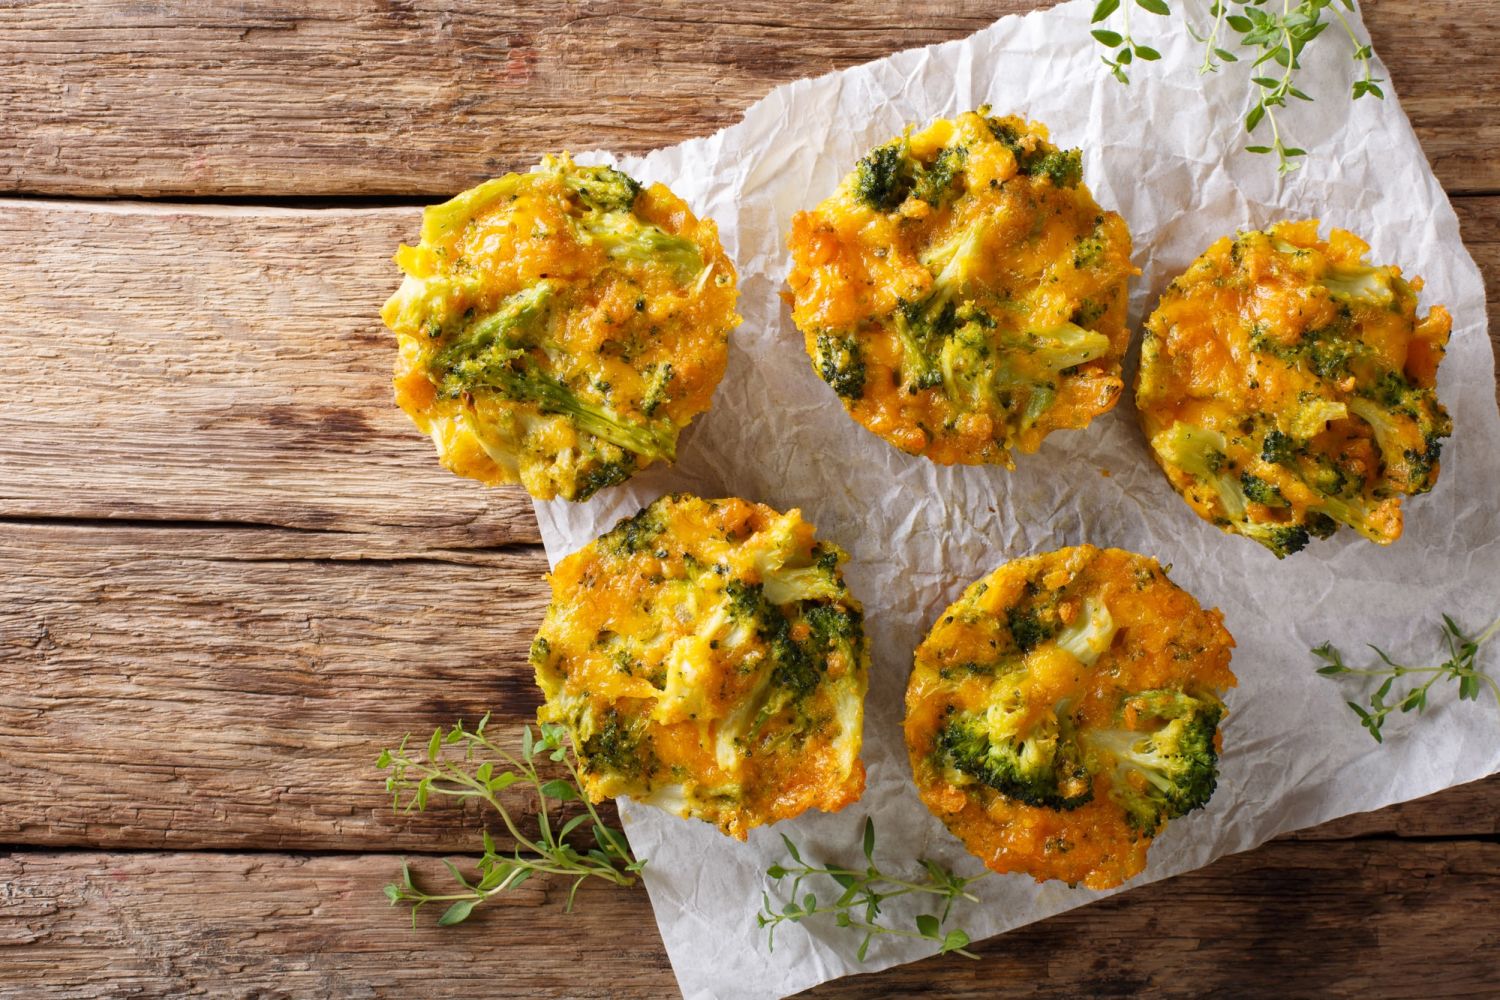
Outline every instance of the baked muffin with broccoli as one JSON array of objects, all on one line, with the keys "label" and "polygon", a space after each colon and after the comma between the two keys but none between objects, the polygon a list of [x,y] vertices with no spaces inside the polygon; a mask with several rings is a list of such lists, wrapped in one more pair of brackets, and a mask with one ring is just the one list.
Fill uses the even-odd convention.
[{"label": "baked muffin with broccoli", "polygon": [[550,577],[552,600],[530,655],[545,702],[537,717],[569,728],[581,763],[584,788],[594,801],[623,794],[683,816],[699,817],[742,841],[750,829],[813,809],[836,811],[860,797],[865,773],[859,758],[869,659],[861,606],[842,582],[843,550],[816,536],[797,510],[786,513],[740,499],[707,500],[678,493],[663,497],[558,564]]},{"label": "baked muffin with broccoli", "polygon": [[1048,432],[1081,427],[1115,405],[1123,386],[1120,363],[1127,347],[1126,284],[1132,272],[1130,235],[1120,215],[1101,209],[1083,182],[1080,151],[1054,147],[1044,126],[1012,116],[994,117],[985,106],[890,140],[866,155],[827,200],[794,218],[790,241],[793,264],[788,280],[794,319],[816,372],[830,385],[854,419],[901,450],[942,463],[1013,465],[1012,451],[1035,452]]},{"label": "baked muffin with broccoli", "polygon": [[905,736],[917,785],[925,805],[989,867],[1000,873],[1019,872],[1099,889],[1117,886],[1143,869],[1152,840],[1170,820],[1207,805],[1216,787],[1224,691],[1237,683],[1228,665],[1233,642],[1217,610],[1204,610],[1148,556],[1085,545],[1012,561],[972,585],[942,615],[917,650],[906,698]]},{"label": "baked muffin with broccoli", "polygon": [[1418,312],[1419,280],[1405,281],[1398,267],[1365,264],[1368,246],[1352,233],[1335,228],[1322,240],[1317,220],[1287,222],[1217,241],[1169,286],[1145,327],[1136,390],[1138,413],[1154,454],[1174,487],[1200,516],[1230,533],[1244,535],[1283,557],[1345,526],[1384,546],[1402,535],[1402,498],[1431,490],[1437,480],[1441,445],[1453,426],[1434,389],[1452,320],[1442,305]]},{"label": "baked muffin with broccoli", "polygon": [[443,464],[457,474],[489,484],[520,483],[536,498],[582,500],[657,460],[673,461],[679,431],[707,407],[727,364],[729,331],[738,323],[736,275],[710,220],[698,220],[681,199],[659,183],[646,188],[614,168],[577,166],[565,155],[545,158],[534,171],[493,179],[425,211],[418,246],[401,246],[395,259],[406,278],[384,307],[382,317],[397,337],[396,402],[431,439]]}]

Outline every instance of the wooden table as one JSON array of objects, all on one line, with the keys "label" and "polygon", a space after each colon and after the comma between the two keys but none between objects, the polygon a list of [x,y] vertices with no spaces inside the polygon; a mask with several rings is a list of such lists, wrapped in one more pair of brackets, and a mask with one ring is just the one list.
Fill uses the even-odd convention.
[{"label": "wooden table", "polygon": [[[460,929],[411,928],[379,895],[403,855],[434,872],[440,855],[470,850],[476,816],[450,810],[393,817],[372,759],[399,734],[493,709],[508,724],[531,717],[536,704],[524,653],[544,605],[543,556],[528,499],[516,490],[485,490],[446,474],[390,401],[391,342],[375,313],[397,279],[388,254],[416,230],[418,206],[561,147],[641,151],[723,127],[775,84],[972,32],[1028,2],[947,0],[920,12],[897,0],[783,3],[545,2],[510,11],[458,0],[291,3],[8,2],[0,6],[0,317],[0,889],[0,996],[664,996],[675,988],[643,891],[586,890],[569,918],[557,893],[534,883]],[[981,963],[942,958],[821,988],[817,995],[1495,995],[1499,992],[1500,780],[1491,779],[1373,814],[1352,817],[983,944]],[[1489,0],[1368,0],[1368,24],[1430,158],[1455,200],[1466,240],[1500,298],[1500,32]]]}]

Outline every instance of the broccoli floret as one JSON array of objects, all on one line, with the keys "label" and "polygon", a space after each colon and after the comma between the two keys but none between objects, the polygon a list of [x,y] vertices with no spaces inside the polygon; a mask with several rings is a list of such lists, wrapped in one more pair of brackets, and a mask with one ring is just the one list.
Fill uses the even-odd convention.
[{"label": "broccoli floret", "polygon": [[1064,323],[1055,327],[1025,333],[1023,350],[1043,369],[1055,373],[1101,357],[1109,351],[1110,339],[1103,334],[1071,323]]},{"label": "broccoli floret", "polygon": [[858,341],[852,338],[838,337],[825,332],[818,334],[815,342],[816,352],[816,368],[821,378],[830,385],[839,396],[850,400],[860,398],[863,394],[866,378],[866,368]]},{"label": "broccoli floret", "polygon": [[596,725],[591,733],[582,740],[578,748],[581,761],[587,771],[596,772],[605,771],[622,776],[637,777],[653,773],[658,765],[657,757],[647,741],[643,739],[642,723],[620,716],[613,708],[606,712],[602,725]]},{"label": "broccoli floret", "polygon": [[1376,268],[1360,265],[1332,265],[1319,281],[1334,298],[1345,301],[1388,308],[1394,306],[1406,283],[1390,274],[1388,269]]},{"label": "broccoli floret", "polygon": [[489,361],[517,356],[521,349],[534,345],[545,322],[556,293],[556,285],[547,281],[543,281],[504,299],[496,310],[474,321],[454,336],[429,362],[429,372],[437,378],[446,392],[453,394],[464,389],[464,385],[445,385],[459,365],[479,360]]},{"label": "broccoli floret", "polygon": [[918,164],[913,191],[917,197],[935,207],[957,194],[957,181],[961,177],[968,150],[963,147],[942,147],[931,164]]},{"label": "broccoli floret", "polygon": [[815,662],[807,650],[791,638],[791,622],[767,596],[762,584],[748,584],[739,580],[731,580],[725,585],[729,615],[738,626],[751,628],[771,651],[771,683],[783,692],[784,698],[776,700],[773,713],[789,700],[793,700],[809,693],[817,687],[821,675],[820,664]]},{"label": "broccoli floret", "polygon": [[589,403],[552,375],[540,369],[527,353],[500,361],[466,361],[457,366],[452,376],[469,392],[477,388],[491,389],[511,401],[534,404],[540,411],[569,416],[580,430],[650,460],[675,458],[677,428],[668,421],[654,421],[644,424],[626,422],[605,403]]},{"label": "broccoli floret", "polygon": [[906,198],[912,187],[909,160],[906,153],[905,142],[898,139],[877,147],[860,160],[856,168],[855,193],[860,200],[877,211],[888,212],[899,206]]},{"label": "broccoli floret", "polygon": [[899,300],[893,320],[902,344],[901,370],[903,382],[912,393],[943,384],[943,374],[931,357],[927,344],[941,343],[953,324],[955,310],[951,301],[938,304],[936,310],[930,313],[926,309],[927,303],[915,303]]},{"label": "broccoli floret", "polygon": [[[1019,171],[1022,175],[1047,177],[1055,186],[1072,188],[1081,182],[1081,151],[1047,148],[1046,144],[1038,143],[1036,148],[1029,150],[1022,144],[1020,134],[1010,123],[1003,119],[986,117],[986,122],[992,134],[1003,145],[1010,149],[1017,161]],[[989,108],[981,108],[979,113],[985,116]]]},{"label": "broccoli floret", "polygon": [[633,456],[627,453],[621,460],[602,463],[588,468],[580,478],[574,500],[580,502],[586,500],[602,489],[620,484],[629,478],[637,468]]},{"label": "broccoli floret", "polygon": [[1003,795],[1027,805],[1058,810],[1074,809],[1093,799],[1092,785],[1076,741],[1062,735],[1055,721],[1025,733],[1018,729],[1024,713],[995,707],[983,714],[955,713],[937,734],[938,755],[953,769],[992,788]]},{"label": "broccoli floret", "polygon": [[1325,430],[1330,422],[1347,418],[1348,410],[1345,404],[1329,400],[1315,394],[1304,394],[1308,398],[1300,399],[1297,408],[1289,421],[1291,436],[1299,441],[1307,441]]},{"label": "broccoli floret", "polygon": [[1395,387],[1388,381],[1376,387],[1377,399],[1353,398],[1348,405],[1351,411],[1371,428],[1383,461],[1385,478],[1397,489],[1409,494],[1428,492],[1434,486],[1443,438],[1451,434],[1451,419],[1438,403],[1434,392],[1406,384],[1404,390]]},{"label": "broccoli floret", "polygon": [[1058,632],[1054,641],[1057,646],[1067,651],[1086,666],[1092,666],[1110,646],[1117,630],[1116,624],[1107,606],[1101,601],[1091,597],[1085,599],[1082,612],[1074,623]]},{"label": "broccoli floret", "polygon": [[666,390],[674,375],[674,370],[671,363],[662,363],[654,372],[640,403],[640,409],[642,413],[649,417],[664,403],[671,399]]},{"label": "broccoli floret", "polygon": [[702,271],[703,261],[699,247],[689,239],[668,233],[653,224],[644,222],[629,212],[612,211],[587,214],[579,221],[578,232],[584,240],[603,249],[614,260],[643,263],[664,263],[676,270],[679,280],[685,280]]},{"label": "broccoli floret", "polygon": [[1247,471],[1241,473],[1240,480],[1243,492],[1248,501],[1274,507],[1282,507],[1287,505],[1279,488],[1263,479]]},{"label": "broccoli floret", "polygon": [[1084,730],[1079,735],[1091,759],[1107,758],[1114,777],[1111,797],[1124,808],[1129,824],[1140,836],[1153,837],[1164,823],[1206,805],[1217,786],[1217,754],[1214,739],[1224,708],[1215,700],[1200,699],[1175,691],[1149,691],[1128,698],[1122,714],[1139,722],[1156,721],[1164,724],[1144,731],[1130,728]]},{"label": "broccoli floret", "polygon": [[1007,625],[1016,647],[1025,653],[1051,638],[1057,632],[1057,627],[1047,614],[1048,608],[1024,607],[1017,605],[1007,610]]},{"label": "broccoli floret", "polygon": [[656,421],[645,424],[626,422],[605,403],[590,403],[538,364],[531,349],[535,348],[554,290],[550,282],[541,282],[507,299],[497,311],[475,322],[435,355],[429,367],[442,393],[451,398],[482,390],[492,391],[511,401],[535,405],[541,411],[569,416],[583,431],[647,459],[673,458],[677,431],[670,422]]},{"label": "broccoli floret", "polygon": [[654,549],[658,539],[666,532],[666,524],[659,508],[663,502],[670,499],[669,495],[640,510],[634,515],[621,519],[600,540],[601,544],[606,545],[621,554],[631,554]]},{"label": "broccoli floret", "polygon": [[858,647],[863,639],[863,615],[857,610],[832,604],[818,604],[806,610],[802,618],[808,624],[811,634],[808,641],[824,661],[833,652],[840,652],[851,667],[859,662]]},{"label": "broccoli floret", "polygon": [[1223,510],[1223,520],[1241,534],[1261,544],[1280,558],[1301,550],[1308,543],[1308,533],[1304,527],[1293,524],[1250,520],[1246,506],[1252,501],[1275,506],[1285,505],[1278,488],[1248,473],[1233,475],[1225,455],[1227,443],[1220,433],[1179,422],[1152,440],[1153,448],[1168,461],[1214,491]]},{"label": "broccoli floret", "polygon": [[1290,465],[1295,461],[1297,453],[1296,445],[1293,439],[1279,430],[1273,429],[1266,433],[1262,446],[1262,460],[1268,463],[1283,465]]},{"label": "broccoli floret", "polygon": [[1065,150],[1053,149],[1023,164],[1023,172],[1035,177],[1046,177],[1056,188],[1075,188],[1082,180],[1081,149]]},{"label": "broccoli floret", "polygon": [[641,190],[641,185],[627,174],[608,166],[574,167],[572,172],[558,171],[565,186],[579,197],[588,207],[601,212],[629,212]]},{"label": "broccoli floret", "polygon": [[1213,489],[1228,520],[1236,524],[1243,523],[1247,499],[1238,479],[1227,468],[1226,450],[1228,442],[1217,432],[1176,421],[1166,432],[1156,436],[1151,445],[1169,462],[1197,480]]}]

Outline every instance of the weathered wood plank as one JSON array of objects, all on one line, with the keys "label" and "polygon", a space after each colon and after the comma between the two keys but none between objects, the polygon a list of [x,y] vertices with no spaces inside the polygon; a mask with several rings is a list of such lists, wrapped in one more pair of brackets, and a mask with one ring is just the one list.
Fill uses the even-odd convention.
[{"label": "weathered wood plank", "polygon": [[[10,525],[0,525],[0,782],[0,844],[137,848],[231,848],[442,851],[472,849],[481,812],[443,809],[411,817],[393,816],[372,758],[410,730],[423,737],[434,727],[494,710],[502,734],[533,718],[538,698],[524,657],[547,598],[540,549],[434,550],[416,558],[371,545],[369,536],[271,531]],[[1326,839],[1385,833],[1415,836],[1500,833],[1500,779],[1490,779],[1378,813],[1343,820],[1303,836]]]},{"label": "weathered wood plank", "polygon": [[469,850],[477,823],[449,810],[405,819],[393,816],[373,758],[411,729],[423,740],[434,726],[478,718],[492,707],[513,733],[539,702],[525,655],[546,603],[540,548],[435,553],[412,559],[361,547],[361,536],[273,531],[65,527],[0,525],[0,788],[0,843],[140,847]]},{"label": "weathered wood plank", "polygon": [[[0,77],[6,81],[6,113],[0,120],[0,191],[96,196],[440,195],[535,161],[541,152],[577,145],[638,152],[721,129],[777,84],[883,56],[895,50],[962,37],[1009,13],[1048,5],[1040,0],[956,0],[920,5],[881,0],[850,4],[791,4],[747,0],[729,6],[631,0],[496,5],[479,2],[257,4],[251,12],[241,3],[148,4],[114,0],[90,3],[11,3],[0,18]],[[1489,0],[1366,0],[1369,29],[1439,176],[1452,191],[1500,190],[1500,85],[1489,62],[1500,38]]]},{"label": "weathered wood plank", "polygon": [[[394,349],[376,314],[396,276],[388,252],[416,228],[415,209],[307,210],[88,204],[0,201],[0,316],[0,365],[7,373],[0,410],[0,516],[226,521],[385,535],[402,540],[408,555],[425,547],[474,547],[538,539],[529,501],[518,488],[486,489],[441,470],[426,443],[392,404],[388,375]],[[1500,197],[1460,199],[1465,237],[1490,283],[1491,336],[1500,344]]]},{"label": "weathered wood plank", "polygon": [[[379,896],[397,861],[391,855],[325,856],[15,852],[0,858],[0,959],[7,986],[28,997],[264,995],[342,998],[394,996],[662,997],[675,987],[642,890],[584,889],[572,917],[562,914],[560,892],[531,885],[458,928],[412,927]],[[1494,995],[1500,988],[1500,965],[1483,957],[1495,946],[1491,903],[1500,886],[1500,844],[1477,842],[1431,844],[1376,841],[1327,844],[1277,843],[1014,932],[979,946],[982,961],[940,958],[825,985],[807,995],[826,998],[929,995],[935,987],[950,998],[1118,996],[1173,997],[1270,995],[1459,997]]]},{"label": "weathered wood plank", "polygon": [[539,539],[529,499],[519,488],[488,489],[450,475],[437,464],[429,443],[393,405],[390,377],[395,348],[377,313],[399,277],[389,256],[418,223],[416,210],[329,211],[101,205],[0,201],[0,369],[7,373],[0,399],[0,516],[163,519],[246,522],[338,531],[382,532],[408,539],[408,546],[481,546]]}]

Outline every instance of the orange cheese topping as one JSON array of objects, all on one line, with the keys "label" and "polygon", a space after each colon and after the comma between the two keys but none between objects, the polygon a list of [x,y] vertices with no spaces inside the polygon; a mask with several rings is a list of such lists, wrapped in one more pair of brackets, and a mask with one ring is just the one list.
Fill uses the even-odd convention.
[{"label": "orange cheese topping", "polygon": [[[1146,325],[1136,391],[1140,418],[1160,466],[1197,514],[1227,530],[1254,535],[1276,528],[1307,531],[1323,536],[1345,523],[1381,545],[1396,540],[1402,532],[1401,495],[1425,492],[1437,481],[1439,442],[1452,425],[1435,396],[1436,372],[1451,329],[1451,317],[1440,304],[1423,317],[1416,312],[1421,280],[1404,281],[1397,266],[1366,267],[1367,244],[1338,228],[1320,240],[1317,220],[1304,220],[1218,240],[1170,285]],[[1169,439],[1175,427],[1200,428],[1218,436],[1212,470],[1230,478],[1228,489],[1187,464]],[[1251,476],[1254,492],[1241,502],[1232,484]]]},{"label": "orange cheese topping", "polygon": [[[1046,127],[1016,118],[988,118],[985,108],[941,121],[878,148],[816,209],[795,216],[789,243],[794,263],[788,278],[792,311],[816,371],[832,384],[856,421],[899,448],[943,464],[1012,463],[1011,448],[1033,453],[1050,430],[1081,427],[1115,404],[1122,385],[1119,364],[1129,341],[1124,322],[1132,240],[1120,215],[1101,210],[1079,178],[1077,154],[1058,150],[1047,141]],[[1072,341],[1070,354],[1052,357],[1061,330]]]},{"label": "orange cheese topping", "polygon": [[[381,314],[400,345],[394,379],[396,402],[435,443],[442,463],[457,474],[489,484],[521,482],[538,498],[581,499],[659,458],[672,458],[677,432],[707,408],[727,363],[728,332],[736,325],[736,272],[720,245],[713,221],[697,219],[683,201],[659,183],[643,189],[609,168],[576,167],[566,156],[546,159],[535,172],[498,178],[427,210],[420,244],[400,247],[395,260],[407,277]],[[591,423],[578,417],[563,395],[603,417]],[[519,321],[487,333],[521,307]]]},{"label": "orange cheese topping", "polygon": [[846,556],[836,546],[818,540],[796,510],[785,514],[740,499],[708,500],[669,494],[559,564],[549,578],[554,595],[531,655],[546,702],[538,718],[570,727],[583,765],[584,786],[594,801],[623,794],[713,823],[742,840],[750,828],[817,808],[834,811],[856,800],[863,790],[864,770],[858,758],[869,657],[860,604],[846,591],[837,567]]},{"label": "orange cheese topping", "polygon": [[[1112,792],[1116,776],[1108,767],[1090,767],[1091,798],[1071,809],[1026,804],[955,772],[939,746],[939,733],[957,713],[982,714],[997,706],[1011,713],[1020,733],[1064,723],[1069,730],[1083,732],[1121,726],[1134,729],[1129,697],[1140,692],[1170,690],[1216,702],[1219,693],[1237,683],[1228,665],[1233,642],[1217,610],[1203,610],[1191,596],[1170,582],[1155,560],[1134,553],[1085,545],[1012,561],[974,584],[942,614],[917,650],[906,698],[905,736],[918,789],[925,804],[990,868],[1103,889],[1119,884],[1144,868],[1151,837],[1134,830]],[[1055,642],[1040,642],[1025,650],[1012,629],[1018,609],[1043,607],[1063,628],[1076,623],[1090,600],[1107,609],[1115,629],[1093,664],[1086,663]]]}]

